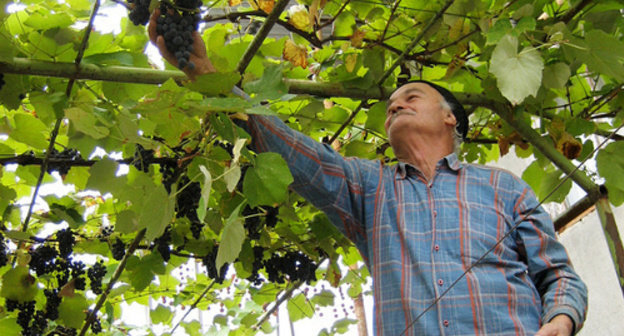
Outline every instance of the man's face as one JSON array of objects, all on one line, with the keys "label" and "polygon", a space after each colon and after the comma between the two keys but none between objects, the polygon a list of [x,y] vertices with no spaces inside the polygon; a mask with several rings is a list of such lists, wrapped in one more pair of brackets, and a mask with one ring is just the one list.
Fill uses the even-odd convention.
[{"label": "man's face", "polygon": [[439,92],[432,87],[425,83],[409,83],[402,86],[392,94],[387,103],[385,129],[391,144],[394,147],[404,141],[411,132],[417,132],[424,135],[433,135],[446,136],[449,130],[449,126],[455,127],[456,122],[455,118]]}]

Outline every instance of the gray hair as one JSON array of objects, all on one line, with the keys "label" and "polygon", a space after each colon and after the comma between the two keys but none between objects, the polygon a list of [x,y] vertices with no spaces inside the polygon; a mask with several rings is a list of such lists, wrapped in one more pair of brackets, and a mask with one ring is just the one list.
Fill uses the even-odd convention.
[{"label": "gray hair", "polygon": [[[462,142],[463,144],[463,139],[462,135],[459,130],[458,127],[455,127],[453,133],[453,152],[457,155],[459,155],[461,147]],[[443,109],[447,109],[452,112],[453,110],[453,106],[447,101],[445,97],[441,97],[443,98],[441,102],[440,101],[441,106]],[[456,121],[459,123],[459,120]]]}]

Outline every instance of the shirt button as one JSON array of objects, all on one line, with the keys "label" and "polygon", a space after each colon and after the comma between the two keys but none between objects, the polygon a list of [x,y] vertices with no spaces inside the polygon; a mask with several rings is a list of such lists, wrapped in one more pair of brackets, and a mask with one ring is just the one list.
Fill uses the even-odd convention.
[{"label": "shirt button", "polygon": [[438,212],[435,210],[433,212],[433,216],[436,217],[437,217]]},{"label": "shirt button", "polygon": [[434,245],[434,249],[435,251],[439,251],[440,248],[439,245],[435,244],[437,245]]},{"label": "shirt button", "polygon": [[444,326],[447,327],[448,327],[450,323],[449,322],[448,320],[444,320],[443,323]]},{"label": "shirt button", "polygon": [[444,283],[442,279],[439,279],[438,281],[438,285],[442,286]]}]

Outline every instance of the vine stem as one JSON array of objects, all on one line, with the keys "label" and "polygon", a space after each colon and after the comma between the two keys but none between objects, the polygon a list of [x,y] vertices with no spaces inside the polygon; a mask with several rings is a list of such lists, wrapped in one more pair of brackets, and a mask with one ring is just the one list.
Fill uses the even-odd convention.
[{"label": "vine stem", "polygon": [[273,9],[266,19],[266,20],[257,33],[255,37],[246,50],[238,64],[237,71],[242,74],[246,71],[245,70],[255,55],[272,28],[285,8],[288,4],[290,0],[280,0],[274,7]]},{"label": "vine stem", "polygon": [[267,310],[263,316],[257,321],[257,323],[252,326],[252,330],[257,330],[261,325],[265,323],[268,319],[279,307],[283,302],[287,301],[291,297],[295,290],[299,288],[304,282],[301,281],[293,283],[292,287],[286,290],[283,295],[276,300],[275,303],[271,309]]},{"label": "vine stem", "polygon": [[173,335],[174,332],[180,324],[189,315],[192,310],[196,308],[199,303],[203,298],[210,290],[214,285],[217,281],[213,279],[213,280],[204,290],[200,295],[193,303],[189,308],[189,309],[184,315],[176,324],[171,330],[169,334]]},{"label": "vine stem", "polygon": [[95,306],[91,312],[88,316],[78,336],[84,336],[86,332],[94,321],[97,315],[97,313],[101,308],[106,300],[110,292],[122,273],[125,268],[127,261],[129,258],[137,248],[140,242],[145,235],[147,229],[143,229],[138,232],[134,240],[129,247],[116,269],[109,282],[108,283],[106,288],[100,296]]}]

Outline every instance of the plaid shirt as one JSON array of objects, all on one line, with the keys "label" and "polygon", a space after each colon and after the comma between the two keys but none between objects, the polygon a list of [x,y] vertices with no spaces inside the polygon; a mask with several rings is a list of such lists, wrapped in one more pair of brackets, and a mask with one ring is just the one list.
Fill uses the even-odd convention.
[{"label": "plaid shirt", "polygon": [[291,129],[276,117],[251,116],[246,128],[252,134],[255,150],[279,152],[288,163],[294,178],[291,188],[324,212],[339,229],[356,244],[374,278],[374,330],[377,335],[438,335],[534,335],[541,325],[559,314],[567,314],[575,322],[575,333],[580,328],[585,318],[587,294],[585,285],[572,269],[566,251],[556,239],[551,219],[541,207],[524,219],[517,229],[462,278],[436,305],[416,321],[416,316],[420,314],[475,262],[502,238],[516,222],[538,204],[535,196],[526,183],[504,170],[459,162],[454,153],[438,162],[433,180],[429,182],[412,165],[401,163],[389,167],[378,161],[342,157],[328,146],[317,142]]}]

